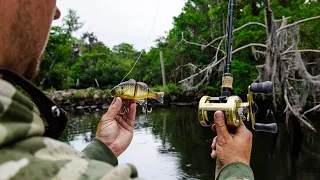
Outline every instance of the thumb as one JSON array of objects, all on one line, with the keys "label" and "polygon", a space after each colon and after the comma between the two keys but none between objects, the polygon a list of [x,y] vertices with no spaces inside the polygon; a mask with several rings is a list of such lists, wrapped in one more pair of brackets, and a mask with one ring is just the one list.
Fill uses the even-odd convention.
[{"label": "thumb", "polygon": [[109,108],[106,114],[108,116],[114,117],[118,114],[122,107],[122,99],[120,97],[116,97],[114,101]]},{"label": "thumb", "polygon": [[224,113],[222,111],[218,111],[216,112],[215,113],[214,118],[214,122],[217,134],[217,136],[221,136],[225,138],[229,138],[230,135],[228,131],[226,126],[225,121]]}]

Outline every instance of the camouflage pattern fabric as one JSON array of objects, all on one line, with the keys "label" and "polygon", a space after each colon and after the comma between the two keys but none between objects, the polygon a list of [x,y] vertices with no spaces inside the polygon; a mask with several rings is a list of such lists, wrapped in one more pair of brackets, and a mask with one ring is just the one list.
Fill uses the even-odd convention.
[{"label": "camouflage pattern fabric", "polygon": [[247,165],[243,163],[239,162],[235,162],[227,165],[221,169],[217,178],[217,180],[254,180],[254,175],[252,169]]},{"label": "camouflage pattern fabric", "polygon": [[55,180],[64,179],[77,179],[81,180],[88,179],[137,179],[137,174],[135,168],[130,165],[122,165],[115,167],[105,162],[89,159],[84,153],[76,151],[73,148],[66,144],[49,138],[43,137],[44,129],[44,124],[37,109],[33,105],[30,101],[19,92],[9,83],[0,79],[0,180],[15,179],[51,179]]}]

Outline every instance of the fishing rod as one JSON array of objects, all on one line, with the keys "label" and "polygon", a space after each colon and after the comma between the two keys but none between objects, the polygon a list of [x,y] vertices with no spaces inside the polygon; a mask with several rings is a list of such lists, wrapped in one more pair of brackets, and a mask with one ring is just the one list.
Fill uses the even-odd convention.
[{"label": "fishing rod", "polygon": [[[243,121],[251,121],[252,127],[253,130],[271,133],[277,133],[277,124],[275,123],[266,124],[256,123],[255,119],[255,115],[258,110],[258,106],[253,100],[253,95],[259,93],[266,94],[273,93],[274,88],[273,83],[269,81],[261,83],[253,83],[248,86],[247,102],[243,102],[241,98],[233,93],[233,80],[231,64],[232,58],[232,44],[233,38],[234,16],[234,12],[235,0],[230,0],[229,5],[228,25],[228,29],[226,51],[227,55],[225,67],[224,72],[222,79],[222,83],[221,96],[217,97],[203,96],[200,100],[198,110],[198,119],[203,127],[212,127],[214,124],[213,115],[215,111],[220,111],[224,112],[226,119],[226,125],[230,131],[240,126]],[[216,179],[218,174],[222,167],[217,158],[216,165]],[[211,118],[210,119],[208,113]]]},{"label": "fishing rod", "polygon": [[234,93],[233,92],[232,88],[233,78],[231,70],[232,52],[232,41],[233,37],[234,21],[234,0],[230,0],[229,8],[228,25],[227,43],[226,48],[227,55],[224,73],[222,81],[223,81],[223,83],[221,97],[225,98],[230,96]]}]

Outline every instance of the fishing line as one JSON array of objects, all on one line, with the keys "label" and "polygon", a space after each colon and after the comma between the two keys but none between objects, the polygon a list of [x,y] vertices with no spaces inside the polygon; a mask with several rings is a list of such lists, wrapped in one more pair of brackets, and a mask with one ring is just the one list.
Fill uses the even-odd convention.
[{"label": "fishing line", "polygon": [[[153,31],[157,18],[159,13],[160,5],[161,0],[159,0],[158,3],[158,5],[156,15],[154,19],[152,27],[147,39],[147,40],[144,45],[144,49],[146,49],[147,44],[150,39],[150,37]],[[144,51],[142,49],[141,52],[134,64],[130,71],[129,72],[122,80],[120,83],[122,83],[129,74],[130,76],[130,74],[133,70],[136,65],[139,61]]]}]

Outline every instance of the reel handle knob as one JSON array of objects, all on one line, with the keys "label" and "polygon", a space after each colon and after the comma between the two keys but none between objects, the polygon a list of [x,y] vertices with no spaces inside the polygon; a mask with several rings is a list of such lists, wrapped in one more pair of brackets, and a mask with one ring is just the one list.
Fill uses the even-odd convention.
[{"label": "reel handle knob", "polygon": [[255,126],[255,131],[256,131],[260,132],[259,131],[263,132],[272,133],[274,134],[277,133],[278,130],[277,125],[276,123],[264,124],[259,123],[255,123],[254,128]]},{"label": "reel handle knob", "polygon": [[274,92],[273,91],[273,83],[270,81],[265,81],[267,82],[259,83],[252,83],[250,87],[250,91],[252,91],[254,93],[262,93],[266,94]]}]

